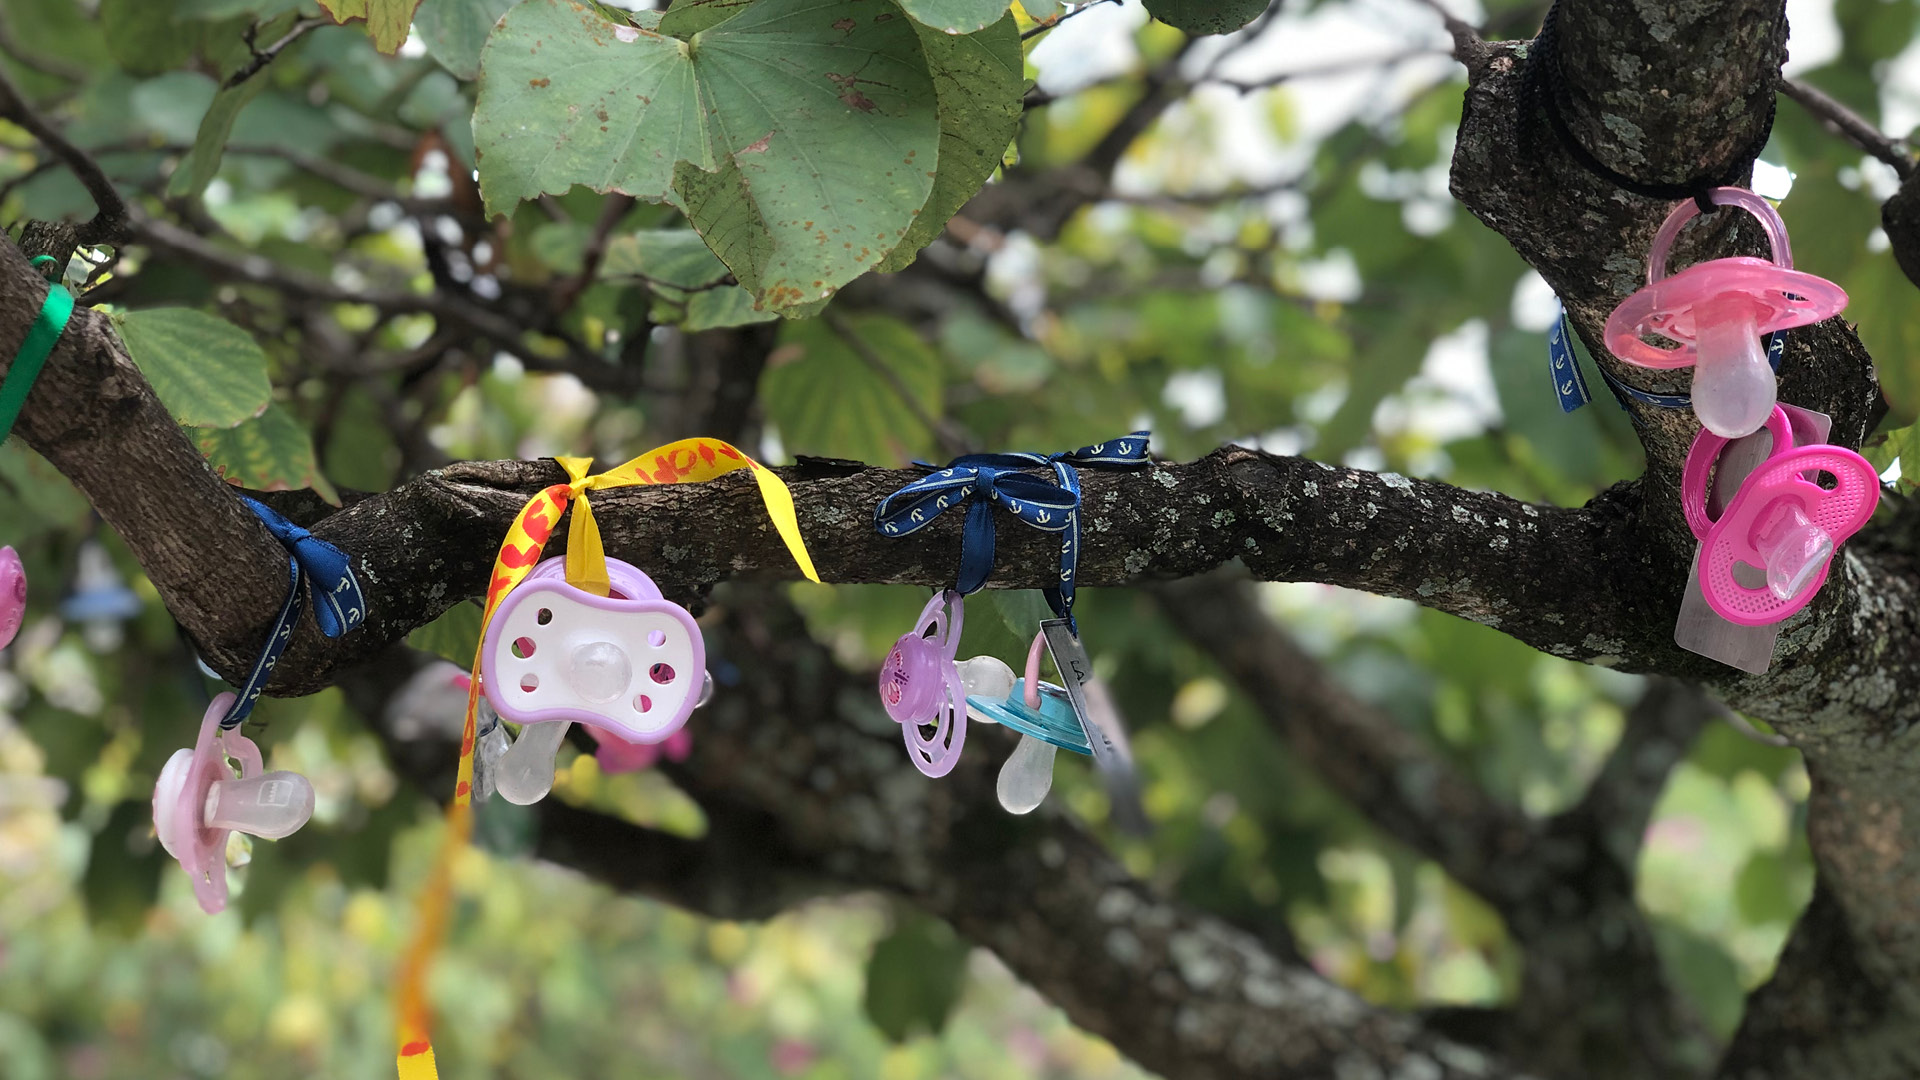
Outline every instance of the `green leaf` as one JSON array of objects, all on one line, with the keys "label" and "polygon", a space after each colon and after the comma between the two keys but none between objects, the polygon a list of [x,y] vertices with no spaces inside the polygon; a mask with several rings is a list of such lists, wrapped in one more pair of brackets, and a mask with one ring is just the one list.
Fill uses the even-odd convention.
[{"label": "green leaf", "polygon": [[720,280],[728,274],[726,266],[717,259],[698,234],[688,229],[646,229],[627,236],[617,237],[609,244],[602,266],[602,277],[642,276],[652,282],[684,289],[698,289]]},{"label": "green leaf", "polygon": [[891,1041],[900,1042],[919,1031],[937,1035],[943,1028],[963,990],[970,947],[944,923],[917,913],[903,913],[895,930],[876,944],[867,965],[864,1009],[871,1020]]},{"label": "green leaf", "polygon": [[934,78],[941,124],[939,156],[933,191],[900,244],[877,268],[880,272],[895,272],[912,263],[917,253],[940,234],[953,215],[975,195],[1000,164],[1007,147],[1018,130],[1023,113],[1024,63],[1018,27],[1008,14],[986,29],[966,36],[944,33],[916,22],[915,26]]},{"label": "green leaf", "polygon": [[1911,423],[1920,412],[1920,291],[1906,278],[1888,251],[1862,256],[1840,281],[1849,293],[1848,321],[1857,321],[1857,332],[1873,359],[1878,378],[1896,424]]},{"label": "green leaf", "polygon": [[171,195],[197,199],[217,173],[235,121],[240,113],[270,80],[256,77],[248,79],[236,86],[223,87],[216,93],[201,122],[192,147],[171,178],[168,191]]},{"label": "green leaf", "polygon": [[912,21],[883,12],[878,18],[851,19],[836,5],[809,0],[760,0],[740,14],[699,33],[697,44],[609,21],[593,10],[559,0],[528,0],[510,11],[484,50],[474,128],[485,207],[494,214],[541,193],[563,193],[575,184],[683,205],[701,236],[764,307],[783,310],[821,299],[883,259],[900,241],[930,194],[939,150],[936,95]]},{"label": "green leaf", "polygon": [[1757,850],[1749,858],[1738,874],[1735,883],[1736,900],[1743,919],[1752,924],[1790,921],[1799,914],[1807,898],[1803,889],[1798,887],[1792,873],[1794,866],[1783,854]]},{"label": "green leaf", "polygon": [[906,324],[883,315],[847,317],[844,325],[863,347],[858,351],[825,320],[790,322],[781,348],[761,379],[760,398],[789,452],[902,464],[933,449],[932,434],[902,399],[909,394],[921,413],[936,417],[940,414],[941,374],[939,359]]},{"label": "green leaf", "polygon": [[1010,0],[899,0],[901,6],[909,15],[920,23],[949,35],[967,35],[1000,21],[1007,13]]},{"label": "green leaf", "polygon": [[463,602],[455,605],[433,621],[411,632],[407,638],[407,643],[414,648],[433,653],[465,668],[472,664],[479,643],[481,624],[481,609],[473,603]]},{"label": "green leaf", "polygon": [[102,0],[99,15],[107,46],[115,61],[131,75],[156,75],[184,64],[192,55],[198,35],[194,29],[175,22],[174,5],[166,0]]},{"label": "green leaf", "polygon": [[319,4],[336,23],[344,23],[355,19],[364,20],[367,34],[379,52],[394,56],[407,39],[415,10],[422,0],[318,0]]},{"label": "green leaf", "polygon": [[113,322],[129,353],[169,411],[183,425],[206,428],[230,428],[262,413],[272,397],[264,353],[249,334],[223,319],[189,308],[158,308],[115,315]]},{"label": "green leaf", "polygon": [[737,326],[769,321],[779,318],[776,313],[755,310],[752,294],[738,286],[729,285],[697,291],[689,294],[682,329],[691,332]]},{"label": "green leaf", "polygon": [[1226,34],[1238,29],[1261,15],[1268,7],[1268,0],[1146,0],[1145,6],[1152,16],[1189,34],[1200,35]]},{"label": "green leaf", "polygon": [[660,19],[659,32],[684,40],[723,22],[746,10],[755,0],[675,0]]},{"label": "green leaf", "polygon": [[336,505],[340,501],[330,485],[318,470],[309,434],[299,421],[277,405],[272,405],[256,419],[230,429],[201,428],[194,431],[199,448],[218,474],[230,483],[257,490],[291,490],[311,488]]},{"label": "green leaf", "polygon": [[479,76],[481,51],[495,24],[517,0],[423,0],[414,16],[414,25],[430,55],[450,73],[463,80],[473,80]]}]

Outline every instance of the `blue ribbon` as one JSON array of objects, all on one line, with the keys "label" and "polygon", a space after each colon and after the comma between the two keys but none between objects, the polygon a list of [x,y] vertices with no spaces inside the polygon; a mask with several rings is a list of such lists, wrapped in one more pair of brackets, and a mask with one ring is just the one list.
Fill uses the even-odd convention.
[{"label": "blue ribbon", "polygon": [[[1592,400],[1573,342],[1574,335],[1562,305],[1555,323],[1548,334],[1548,357],[1556,395],[1563,413],[1572,413]],[[1624,411],[1627,397],[1655,407],[1675,409],[1692,408],[1689,394],[1662,394],[1644,390],[1622,383],[1609,373],[1603,365],[1595,364]],[[1767,336],[1767,358],[1777,376],[1784,353],[1784,331],[1777,331]]]},{"label": "blue ribbon", "polygon": [[327,637],[335,638],[358,627],[365,620],[365,601],[346,554],[254,499],[241,498],[289,552],[289,590],[273,629],[253,669],[239,691],[236,701],[219,723],[223,731],[240,726],[250,714],[294,632],[305,605],[303,581],[319,600],[315,607],[316,624]]},{"label": "blue ribbon", "polygon": [[[1062,534],[1059,583],[1043,591],[1055,614],[1071,623],[1080,535],[1078,517],[1080,485],[1076,466],[1133,467],[1147,463],[1148,431],[1136,431],[1125,437],[1056,454],[1021,452],[964,455],[928,476],[902,487],[882,500],[875,510],[875,530],[891,538],[915,533],[953,505],[968,503],[956,589],[964,596],[983,587],[994,566],[995,530],[993,506],[1000,505],[1028,526]],[[1055,472],[1054,483],[1020,470],[1049,467]]]}]

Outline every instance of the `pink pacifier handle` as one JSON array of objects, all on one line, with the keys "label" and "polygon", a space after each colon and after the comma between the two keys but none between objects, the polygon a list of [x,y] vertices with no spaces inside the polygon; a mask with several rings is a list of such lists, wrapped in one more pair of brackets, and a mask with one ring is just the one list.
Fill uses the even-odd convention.
[{"label": "pink pacifier handle", "polygon": [[1024,671],[1025,678],[1023,694],[1025,704],[1028,708],[1037,712],[1041,707],[1039,691],[1039,669],[1041,652],[1044,644],[1044,631],[1036,633],[1030,647]]},{"label": "pink pacifier handle", "polygon": [[[1817,443],[1771,456],[1749,476],[1702,544],[1697,571],[1703,595],[1717,615],[1737,625],[1760,626],[1781,621],[1805,607],[1823,586],[1838,548],[1870,518],[1879,500],[1879,479],[1872,466],[1852,450]],[[1769,585],[1752,587],[1741,584],[1733,573],[1741,563],[1767,574]],[[1821,473],[1830,474],[1836,486],[1824,489],[1814,479]],[[1776,586],[1776,573],[1785,581]]]},{"label": "pink pacifier handle", "polygon": [[[1709,200],[1717,205],[1740,207],[1758,219],[1769,240],[1774,265],[1792,270],[1793,262],[1786,228],[1776,209],[1763,197],[1751,191],[1736,187],[1718,187],[1709,192]],[[1684,200],[1676,205],[1656,234],[1650,249],[1648,264],[1648,285],[1656,283],[1667,277],[1666,265],[1669,251],[1683,227],[1699,214],[1699,206],[1692,200]]]},{"label": "pink pacifier handle", "polygon": [[0,545],[0,649],[6,648],[14,638],[22,624],[27,593],[27,582],[23,564],[14,548]]},{"label": "pink pacifier handle", "polygon": [[[1722,450],[1732,440],[1702,428],[1691,446],[1683,468],[1682,485],[1682,502],[1687,522],[1696,539],[1705,541],[1716,519],[1708,516],[1708,497],[1710,473]],[[1793,448],[1791,423],[1785,412],[1776,403],[1764,426],[1772,436],[1773,442],[1768,460]]]}]

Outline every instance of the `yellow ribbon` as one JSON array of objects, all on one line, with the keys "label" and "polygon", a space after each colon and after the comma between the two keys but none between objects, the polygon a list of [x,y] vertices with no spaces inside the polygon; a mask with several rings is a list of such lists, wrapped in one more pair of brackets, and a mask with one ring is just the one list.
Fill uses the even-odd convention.
[{"label": "yellow ribbon", "polygon": [[[589,474],[592,458],[556,457],[570,481],[545,488],[528,501],[514,519],[498,551],[482,611],[481,641],[499,604],[534,568],[555,525],[571,503],[573,509],[565,567],[568,584],[603,597],[610,592],[604,549],[586,492],[639,485],[703,482],[743,468],[752,469],[770,519],[808,580],[820,580],[801,536],[791,492],[779,477],[724,441],[694,437],[653,449],[601,474]],[[478,703],[481,692],[479,647],[472,668],[453,800],[448,809],[448,831],[418,901],[418,925],[396,973],[396,1001],[399,1050],[396,1061],[399,1080],[437,1080],[425,983],[428,968],[444,936],[451,911],[452,866],[472,835],[471,792]]]}]

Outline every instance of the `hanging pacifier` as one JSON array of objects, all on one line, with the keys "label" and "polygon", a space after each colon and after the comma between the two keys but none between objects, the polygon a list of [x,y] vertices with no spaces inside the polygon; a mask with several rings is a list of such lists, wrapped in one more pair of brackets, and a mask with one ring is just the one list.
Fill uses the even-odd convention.
[{"label": "hanging pacifier", "polygon": [[610,596],[598,596],[566,583],[563,557],[544,559],[500,605],[490,622],[481,648],[483,693],[503,720],[524,726],[520,736],[499,760],[496,788],[503,797],[522,806],[539,800],[551,789],[554,760],[569,723],[580,722],[628,743],[660,743],[682,728],[691,712],[712,693],[701,632],[685,609],[666,600],[647,574],[618,559],[606,559]]},{"label": "hanging pacifier", "polygon": [[915,632],[899,637],[880,668],[878,690],[887,715],[901,725],[904,743],[915,766],[928,777],[946,776],[959,760],[966,736],[966,692],[955,663],[963,623],[964,601],[960,593],[949,589],[931,597],[917,620]]},{"label": "hanging pacifier", "polygon": [[[210,915],[223,910],[227,897],[225,852],[229,833],[234,830],[265,839],[280,839],[298,830],[310,819],[316,802],[313,787],[305,777],[289,771],[262,772],[262,756],[252,740],[234,730],[222,731],[218,724],[235,700],[235,693],[225,692],[215,698],[206,711],[195,748],[177,750],[163,768],[155,788],[152,804],[156,831],[164,849],[188,871],[200,906]],[[240,762],[240,777],[233,776],[228,756]]]},{"label": "hanging pacifier", "polygon": [[[1707,517],[1709,471],[1728,440],[1704,429],[1692,444],[1682,475],[1682,498],[1689,526],[1702,545],[1697,571],[1703,594],[1713,611],[1730,622],[1751,627],[1779,622],[1803,608],[1824,583],[1834,551],[1870,519],[1879,500],[1879,479],[1871,464],[1855,452],[1825,443],[1793,447],[1789,419],[1776,405],[1765,422],[1775,449],[1746,479],[1717,521]],[[1830,490],[1818,481],[1825,475],[1836,481]],[[1764,573],[1764,584],[1743,584],[1740,575],[1754,582]]]},{"label": "hanging pacifier", "polygon": [[[596,743],[595,760],[604,774],[615,775],[643,770],[652,766],[662,758],[675,762],[685,761],[691,753],[692,736],[690,729],[683,727],[659,743],[641,743],[623,739],[603,729],[589,725],[588,729]],[[696,707],[705,704],[707,698],[703,697]]]},{"label": "hanging pacifier", "polygon": [[27,591],[27,582],[23,563],[12,546],[0,546],[0,649],[6,648],[15,637],[23,621]]},{"label": "hanging pacifier", "polygon": [[[1776,210],[1763,197],[1741,188],[1719,187],[1709,194],[1715,204],[1740,207],[1758,218],[1771,244],[1772,260],[1741,256],[1701,262],[1669,277],[1666,272],[1668,252],[1682,227],[1700,211],[1693,200],[1678,203],[1655,236],[1649,255],[1648,285],[1623,301],[1610,315],[1605,326],[1605,345],[1621,361],[1658,370],[1694,366],[1692,405],[1701,424],[1716,435],[1737,439],[1765,425],[1776,400],[1776,383],[1761,341],[1763,334],[1818,322],[1843,310],[1849,300],[1844,290],[1824,278],[1793,270],[1787,231]],[[1663,348],[1641,340],[1649,332],[1679,342],[1678,348]]]},{"label": "hanging pacifier", "polygon": [[962,665],[962,679],[968,684],[968,711],[975,720],[1000,724],[1022,735],[1019,745],[1003,765],[995,786],[1001,807],[1014,814],[1026,814],[1038,807],[1050,790],[1057,749],[1064,749],[1090,757],[1093,751],[1065,688],[1039,680],[1039,658],[1045,637],[1037,634],[1028,654],[1024,678],[1015,678],[1009,666],[992,657],[976,657]]}]

